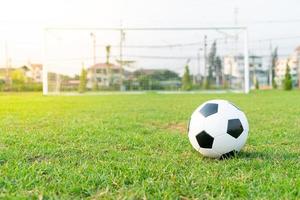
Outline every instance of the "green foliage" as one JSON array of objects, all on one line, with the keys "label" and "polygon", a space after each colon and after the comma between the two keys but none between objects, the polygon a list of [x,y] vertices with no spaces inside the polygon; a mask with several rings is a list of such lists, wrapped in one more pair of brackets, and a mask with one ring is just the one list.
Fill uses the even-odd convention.
[{"label": "green foliage", "polygon": [[111,47],[112,46],[108,45],[104,48],[106,48],[106,64],[110,64],[110,57]]},{"label": "green foliage", "polygon": [[258,88],[260,88],[258,79],[256,77],[255,82],[255,89],[258,90],[260,89]]},{"label": "green foliage", "polygon": [[226,78],[224,79],[223,88],[227,90],[228,89],[230,89],[230,85],[228,79]]},{"label": "green foliage", "polygon": [[97,81],[95,80],[93,84],[92,82],[92,91],[98,91],[99,89],[99,87]]},{"label": "green foliage", "polygon": [[290,72],[290,68],[288,62],[287,63],[285,77],[283,81],[284,90],[292,90],[292,78]]},{"label": "green foliage", "polygon": [[278,87],[278,86],[275,80],[272,80],[272,85],[273,89],[277,89]]},{"label": "green foliage", "polygon": [[188,91],[192,89],[192,83],[191,76],[189,71],[189,67],[187,64],[185,67],[185,71],[183,76],[182,79],[182,88],[183,90]]},{"label": "green foliage", "polygon": [[25,84],[23,89],[21,90],[24,91],[42,91],[42,83],[37,83],[29,82]]},{"label": "green foliage", "polygon": [[208,79],[206,79],[208,78],[204,79],[204,89],[211,89],[211,87]]},{"label": "green foliage", "polygon": [[217,44],[215,40],[212,44],[208,57],[208,75],[205,82],[205,89],[211,89],[213,85],[216,88],[220,87],[220,85],[222,81],[222,61],[220,57],[218,56],[217,55]]},{"label": "green foliage", "polygon": [[80,82],[79,86],[78,91],[81,93],[85,92],[87,88],[86,89],[87,81],[87,70],[83,68],[82,67],[80,78]]},{"label": "green foliage", "polygon": [[[157,84],[156,85],[154,80],[153,79],[152,81],[152,77],[148,75],[142,75],[138,77],[138,81],[140,89],[141,90],[150,90],[154,88],[156,88]],[[154,84],[153,82],[154,81]],[[159,85],[158,86],[159,88]]]},{"label": "green foliage", "polygon": [[215,73],[216,69],[216,53],[217,51],[216,42],[215,40],[212,44],[208,57],[208,74],[206,86],[206,89],[209,89],[211,85],[212,85],[214,81],[213,74]]},{"label": "green foliage", "polygon": [[0,80],[0,91],[4,91],[5,87],[5,81],[1,79]]},{"label": "green foliage", "polygon": [[37,83],[32,80],[32,79],[25,76],[26,71],[30,70],[27,68],[29,67],[23,66],[23,67],[10,71],[9,76],[9,81],[5,81],[7,77],[0,79],[0,91],[4,91],[8,92],[8,91],[12,92],[31,91],[42,91],[42,83]]},{"label": "green foliage", "polygon": [[15,91],[24,91],[25,87],[25,84],[27,79],[22,69],[18,69],[14,70],[11,74],[12,84],[12,90]]},{"label": "green foliage", "polygon": [[222,79],[222,61],[220,57],[221,56],[216,56],[215,61],[215,65],[216,81],[216,86],[219,87],[221,83]]},{"label": "green foliage", "polygon": [[[135,77],[137,77],[137,81],[139,89],[142,90],[159,90],[170,89],[174,89],[176,88],[171,88],[169,87],[177,87],[174,83],[173,85],[175,86],[172,86],[172,82],[170,85],[166,85],[162,84],[167,82],[167,81],[171,82],[180,80],[180,78],[178,74],[172,71],[168,70],[157,70],[152,73],[146,73],[142,71],[136,71],[134,74]],[[126,88],[130,87],[134,89],[137,86],[134,86],[131,82],[127,81],[126,83],[128,87]]]},{"label": "green foliage", "polygon": [[160,71],[155,71],[151,76],[152,79],[160,81],[173,80],[180,80],[180,78],[178,74],[172,71],[168,70],[162,70]]},{"label": "green foliage", "polygon": [[[299,157],[300,153],[299,121],[300,105],[300,95],[298,91],[285,92],[279,91],[255,91],[248,95],[238,94],[182,94],[162,95],[158,94],[85,96],[70,97],[66,96],[51,96],[43,97],[40,93],[0,94],[0,143],[1,199],[198,199],[300,199]],[[187,121],[193,110],[206,100],[215,98],[231,100],[246,113],[250,126],[250,133],[246,146],[236,158],[225,160],[206,159],[194,150],[189,141],[186,132]]]}]

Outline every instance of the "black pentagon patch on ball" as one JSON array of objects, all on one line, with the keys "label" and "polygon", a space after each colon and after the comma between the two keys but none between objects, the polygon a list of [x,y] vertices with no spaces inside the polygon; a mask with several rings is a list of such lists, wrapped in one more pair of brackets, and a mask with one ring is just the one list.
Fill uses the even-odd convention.
[{"label": "black pentagon patch on ball", "polygon": [[218,104],[212,103],[207,103],[205,106],[200,109],[200,113],[205,117],[207,117],[218,112]]},{"label": "black pentagon patch on ball", "polygon": [[228,121],[227,133],[232,136],[232,137],[237,138],[241,135],[244,130],[242,125],[239,119],[232,119]]},{"label": "black pentagon patch on ball", "polygon": [[204,131],[200,132],[197,136],[196,134],[196,139],[198,143],[201,148],[212,148],[213,144],[214,138]]}]

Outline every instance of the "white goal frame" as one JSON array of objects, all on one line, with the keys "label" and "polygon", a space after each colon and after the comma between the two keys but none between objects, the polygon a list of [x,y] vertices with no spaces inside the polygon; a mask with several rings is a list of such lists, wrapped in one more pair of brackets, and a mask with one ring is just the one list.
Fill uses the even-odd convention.
[{"label": "white goal frame", "polygon": [[[248,34],[248,28],[245,26],[226,26],[222,27],[150,27],[122,28],[124,27],[116,28],[106,28],[84,27],[52,27],[44,28],[44,36],[43,71],[43,95],[48,95],[48,78],[47,53],[47,44],[46,40],[47,36],[47,32],[52,30],[52,31],[56,30],[57,31],[61,30],[64,31],[84,31],[88,30],[103,31],[119,31],[121,35],[125,31],[190,31],[213,30],[217,31],[232,30],[238,30],[243,31],[244,35],[243,40],[244,38],[244,50],[243,48],[244,54],[244,93],[247,94],[250,92],[250,88],[249,67],[249,52],[248,45],[249,47]],[[120,48],[120,56],[122,56],[122,48]]]}]

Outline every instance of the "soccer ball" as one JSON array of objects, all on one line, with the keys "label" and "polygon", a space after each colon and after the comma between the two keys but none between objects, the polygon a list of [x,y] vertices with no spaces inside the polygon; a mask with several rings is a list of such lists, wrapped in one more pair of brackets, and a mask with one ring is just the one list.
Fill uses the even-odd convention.
[{"label": "soccer ball", "polygon": [[225,100],[212,100],[204,103],[197,108],[193,113],[190,119],[188,127],[188,135],[190,142],[195,149],[203,155],[207,157],[218,158],[225,158],[230,157],[234,155],[242,149],[246,142],[248,135],[249,127],[247,119],[244,113],[237,107],[233,104]]}]

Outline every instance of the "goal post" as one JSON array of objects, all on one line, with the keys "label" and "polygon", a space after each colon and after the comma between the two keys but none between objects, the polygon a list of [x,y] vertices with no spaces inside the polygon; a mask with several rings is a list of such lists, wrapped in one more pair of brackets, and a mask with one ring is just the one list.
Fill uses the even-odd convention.
[{"label": "goal post", "polygon": [[[239,26],[230,26],[226,27],[147,27],[125,28],[127,27],[113,28],[77,27],[49,27],[44,29],[43,78],[43,94],[45,95],[67,91],[76,91],[76,88],[79,83],[80,67],[87,69],[87,89],[92,92],[95,82],[97,87],[110,88],[110,82],[120,79],[113,84],[118,85],[117,90],[124,90],[124,83],[129,77],[133,80],[139,79],[140,77],[131,78],[137,74],[147,75],[156,69],[149,68],[144,62],[146,60],[156,60],[149,65],[158,66],[158,60],[181,60],[181,71],[183,74],[186,65],[193,65],[195,70],[191,72],[192,76],[196,83],[198,76],[203,79],[203,83],[209,77],[216,76],[217,70],[211,72],[211,47],[212,43],[217,41],[218,53],[222,60],[222,80],[230,82],[230,89],[237,88],[247,94],[250,90],[249,55],[248,32],[247,27]],[[153,80],[148,80],[147,87],[141,87],[141,80],[139,83],[133,82],[128,88],[140,90],[157,88],[153,86]],[[158,84],[164,85],[158,88],[172,88],[170,81],[163,81]],[[130,75],[126,75],[125,68],[134,66],[133,72],[129,70]],[[196,42],[191,38],[193,37],[203,40],[203,36],[209,39],[200,42]],[[146,52],[146,55],[130,54],[131,52]],[[112,56],[108,52],[112,48],[116,54]],[[194,55],[197,50],[197,56],[185,55],[191,51]],[[166,69],[172,64],[165,64],[166,68],[158,68],[157,70]],[[110,56],[116,59],[114,63],[110,63]],[[235,71],[239,71],[239,75],[233,75]],[[177,66],[180,64],[173,62],[172,65]],[[219,81],[217,77],[213,77],[217,83]],[[71,76],[77,77],[72,82]],[[160,51],[166,48],[168,52]],[[244,67],[241,70],[241,61]],[[230,64],[226,65],[226,59]],[[175,71],[175,67],[169,69]],[[110,80],[105,82],[104,80],[109,78]],[[105,47],[107,53],[103,52]],[[77,64],[67,64],[72,62]],[[88,36],[95,38],[89,39]],[[134,51],[130,49],[138,49]],[[103,84],[99,84],[102,80]]]},{"label": "goal post", "polygon": [[250,82],[249,67],[249,49],[248,44],[249,46],[248,37],[248,32],[247,28],[242,29],[244,30],[244,93],[248,94],[250,91],[250,84],[249,86]]}]

